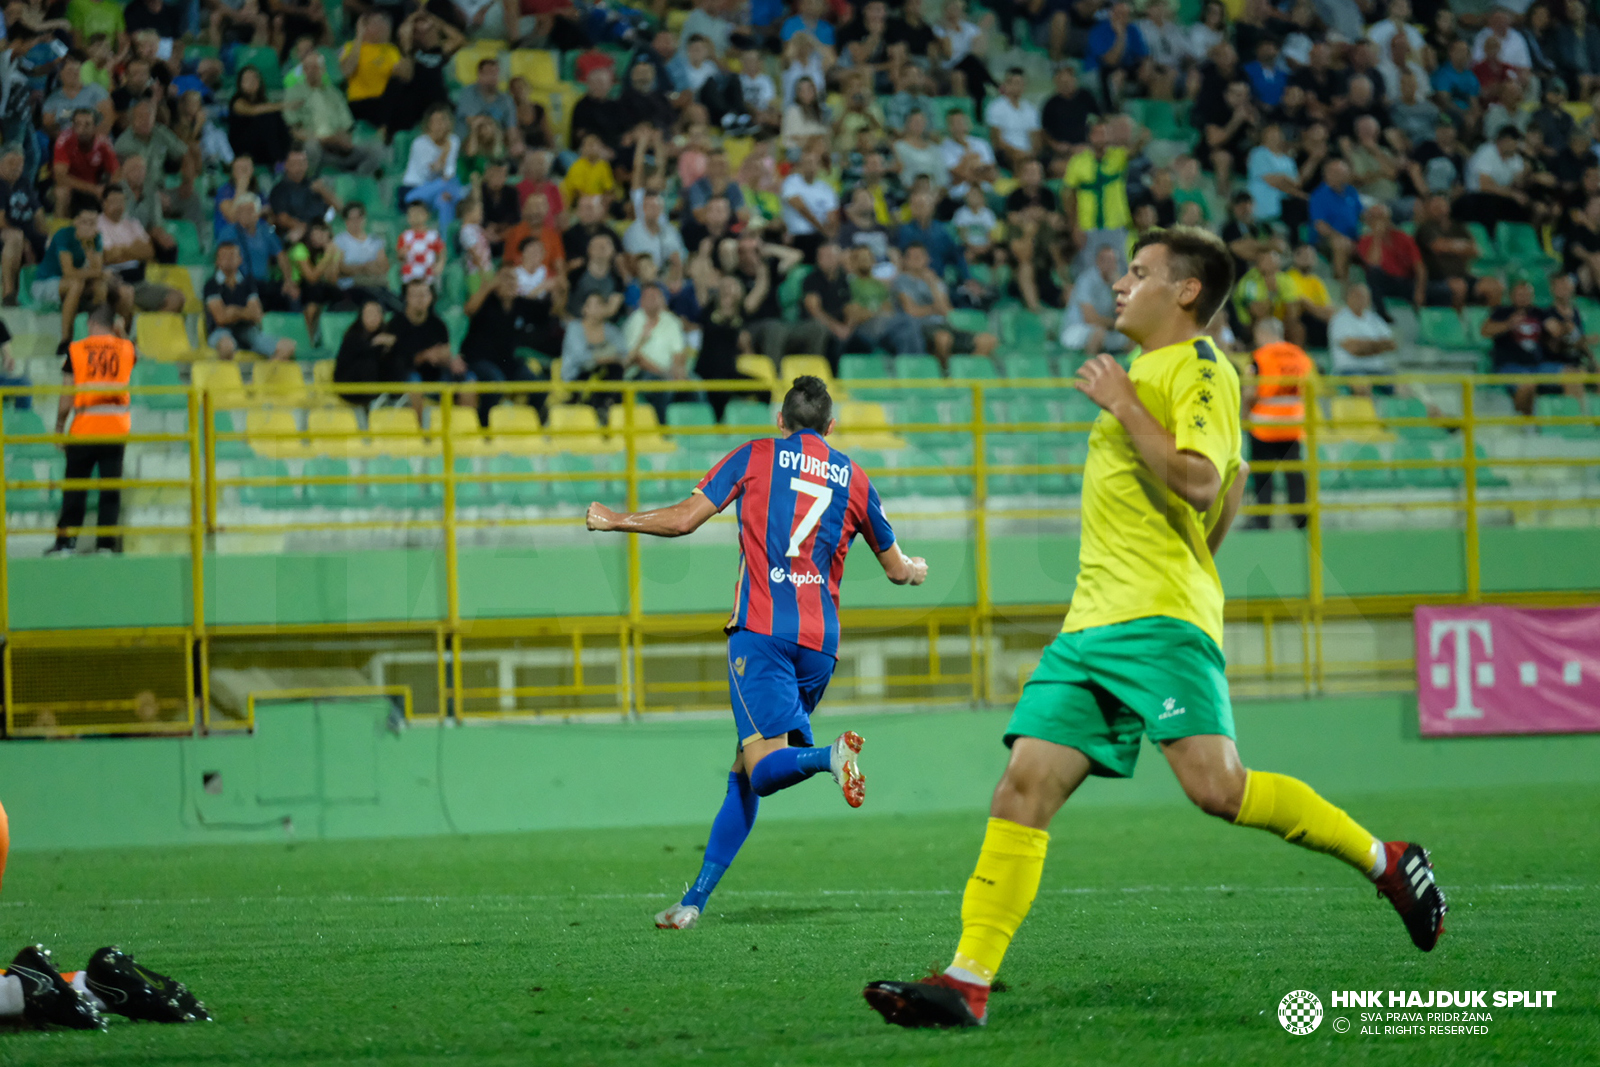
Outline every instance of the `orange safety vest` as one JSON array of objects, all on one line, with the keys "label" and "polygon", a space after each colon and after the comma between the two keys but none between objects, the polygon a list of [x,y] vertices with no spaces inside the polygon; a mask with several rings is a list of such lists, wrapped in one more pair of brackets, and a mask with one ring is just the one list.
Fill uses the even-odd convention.
[{"label": "orange safety vest", "polygon": [[123,391],[111,392],[79,391],[74,396],[74,414],[69,433],[74,436],[125,436],[131,433],[130,395],[126,390],[135,361],[135,347],[131,341],[112,335],[97,335],[72,343],[69,352],[74,382],[79,385],[101,385],[123,387]]},{"label": "orange safety vest", "polygon": [[[1251,435],[1262,441],[1287,441],[1304,439],[1305,405],[1301,384],[1293,381],[1257,382],[1256,398],[1250,411],[1250,419],[1257,424],[1250,429]],[[1307,378],[1315,374],[1315,364],[1299,346],[1286,342],[1278,342],[1261,347],[1253,355],[1256,373],[1263,378]]]}]

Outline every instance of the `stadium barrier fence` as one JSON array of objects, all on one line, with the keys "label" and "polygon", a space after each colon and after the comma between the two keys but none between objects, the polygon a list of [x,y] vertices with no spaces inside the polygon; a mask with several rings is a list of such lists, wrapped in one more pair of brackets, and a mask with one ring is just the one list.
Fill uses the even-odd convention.
[{"label": "stadium barrier fence", "polygon": [[[619,397],[620,425],[480,427],[450,414],[459,400],[490,392],[509,404],[568,396],[573,383],[480,383],[428,386],[434,417],[424,429],[216,429],[220,410],[341,407],[337,394],[380,394],[386,386],[314,384],[297,396],[218,394],[193,386],[131,386],[135,400],[185,412],[185,432],[137,433],[116,440],[181,452],[187,477],[66,480],[13,474],[14,457],[90,438],[0,431],[0,632],[4,632],[5,728],[8,736],[249,729],[254,705],[220,714],[212,701],[212,655],[284,637],[394,647],[409,719],[606,712],[633,715],[717,704],[727,681],[717,669],[684,669],[684,656],[720,638],[721,614],[655,614],[644,610],[639,535],[626,535],[626,611],[616,616],[463,619],[457,555],[464,530],[569,527],[583,518],[561,507],[483,509],[464,504],[504,484],[621,483],[622,496],[604,502],[639,508],[641,483],[673,483],[685,497],[704,470],[645,468],[640,458],[696,440],[776,435],[773,425],[663,425],[640,414],[653,393],[767,392],[781,400],[782,382],[731,382],[610,382],[585,388]],[[1262,624],[1265,663],[1229,669],[1235,679],[1279,681],[1295,673],[1305,693],[1363,687],[1362,675],[1393,680],[1411,670],[1409,655],[1336,664],[1323,656],[1323,626],[1328,619],[1408,616],[1415,603],[1483,600],[1479,535],[1486,511],[1513,517],[1600,506],[1589,489],[1561,498],[1497,486],[1492,498],[1483,493],[1490,469],[1595,468],[1600,450],[1590,455],[1484,457],[1478,438],[1491,426],[1600,437],[1597,414],[1483,415],[1475,409],[1476,390],[1528,383],[1595,388],[1600,375],[1514,378],[1434,374],[1311,379],[1302,460],[1252,465],[1255,473],[1304,473],[1306,504],[1254,505],[1247,493],[1240,517],[1301,516],[1305,521],[1308,571],[1304,597],[1231,600],[1228,618]],[[1068,435],[1062,445],[1082,447],[1093,424],[1089,420],[993,421],[988,401],[1072,397],[1073,379],[852,380],[831,383],[840,402],[852,395],[930,401],[951,420],[840,426],[836,441],[846,452],[865,442],[866,472],[882,485],[934,484],[935,510],[900,511],[896,492],[882,493],[898,521],[955,520],[971,531],[973,604],[842,610],[848,631],[870,631],[895,645],[891,663],[861,678],[841,670],[830,693],[880,703],[994,703],[1013,697],[1021,681],[993,668],[997,644],[1028,636],[1027,621],[1060,618],[1065,603],[996,607],[990,595],[990,526],[1000,520],[1076,525],[1083,462],[994,462],[991,443],[1037,446],[1041,437]],[[42,532],[13,527],[8,506],[14,494],[54,494],[74,488],[164,492],[186,501],[187,522],[69,532],[182,537],[189,557],[190,625],[60,631],[11,629],[8,574],[11,541]],[[216,626],[208,623],[206,561],[222,535],[378,530],[429,530],[439,534],[444,564],[443,609],[435,619],[334,625]],[[1371,509],[1454,512],[1464,532],[1464,594],[1330,597],[1320,564],[1326,517]],[[356,491],[366,485],[416,489],[404,517],[238,519],[224,502],[247,489]],[[1331,423],[1320,410],[1324,397],[1421,385],[1459,389],[1460,415],[1366,416]],[[391,454],[439,461],[386,473],[235,475],[218,454],[386,456]],[[1323,444],[1410,431],[1456,436],[1460,446],[1447,457],[1326,459]],[[612,456],[619,469],[461,470],[457,461],[498,454],[495,449],[522,456]],[[1428,471],[1427,488],[1388,499],[1325,499],[1324,477],[1347,478],[1359,488],[1367,471],[1398,477]],[[0,388],[0,401],[29,396],[48,407],[74,386]],[[1299,631],[1300,655],[1279,660],[1274,643],[1284,623]],[[1001,493],[1008,480],[1051,479],[1052,492]],[[882,452],[912,451],[912,464],[881,466]],[[129,671],[147,680],[128,697]],[[1539,602],[1561,602],[1564,594],[1539,594]],[[346,667],[365,669],[359,654]]]}]

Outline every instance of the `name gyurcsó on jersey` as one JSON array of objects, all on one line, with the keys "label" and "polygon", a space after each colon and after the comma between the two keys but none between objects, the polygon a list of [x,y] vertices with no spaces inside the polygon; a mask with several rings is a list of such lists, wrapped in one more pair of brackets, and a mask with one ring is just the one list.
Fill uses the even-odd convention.
[{"label": "name gyurcs\u00f3 on jersey", "polygon": [[796,470],[803,474],[822,477],[842,487],[848,487],[850,479],[852,467],[848,465],[831,464],[817,457],[801,452],[778,451],[777,459],[779,468]]}]

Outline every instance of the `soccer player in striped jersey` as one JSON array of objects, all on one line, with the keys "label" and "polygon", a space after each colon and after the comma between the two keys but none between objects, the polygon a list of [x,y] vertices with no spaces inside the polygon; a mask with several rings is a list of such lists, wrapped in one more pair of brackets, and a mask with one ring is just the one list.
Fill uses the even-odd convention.
[{"label": "soccer player in striped jersey", "polygon": [[1379,840],[1297,778],[1247,769],[1238,756],[1222,651],[1223,589],[1213,560],[1238,509],[1248,467],[1240,457],[1240,386],[1236,371],[1204,333],[1232,286],[1232,256],[1219,237],[1182,226],[1141,236],[1126,274],[1116,283],[1116,329],[1143,347],[1128,372],[1103,353],[1081,367],[1078,385],[1102,410],[1092,429],[1084,478],[1079,575],[1066,622],[1027,683],[1004,735],[1011,758],[993,797],[984,844],[961,903],[962,933],[950,968],[919,982],[873,981],[865,999],[890,1022],[909,1027],[982,1026],[992,981],[1038,890],[1053,816],[1088,775],[1130,777],[1145,734],[1158,743],[1188,797],[1204,812],[1339,858],[1372,880],[1397,909],[1416,947],[1429,952],[1439,937],[1446,908],[1424,849],[1412,842]]},{"label": "soccer player in striped jersey", "polygon": [[833,428],[832,401],[821,379],[802,375],[786,394],[777,423],[782,438],[754,440],[735,449],[708,473],[685,501],[664,509],[620,514],[596,502],[587,509],[588,529],[676,537],[691,533],[729,504],[737,502],[741,555],[733,612],[726,626],[730,696],[738,743],[724,802],[714,821],[700,873],[681,901],[655,916],[658,928],[687,930],[696,924],[710,895],[754,826],[759,800],[821,772],[830,772],[852,808],[863,804],[865,780],[857,764],[863,738],[848,730],[827,747],[814,747],[809,717],[822,697],[837,661],[839,585],[851,540],[860,532],[893,583],[919,586],[927,576],[926,561],[902,553],[875,491],[862,469],[824,440]]}]

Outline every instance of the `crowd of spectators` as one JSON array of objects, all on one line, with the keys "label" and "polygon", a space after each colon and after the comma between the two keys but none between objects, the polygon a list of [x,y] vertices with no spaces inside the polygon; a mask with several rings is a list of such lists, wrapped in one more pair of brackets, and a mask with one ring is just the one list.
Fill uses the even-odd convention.
[{"label": "crowd of spectators", "polygon": [[[263,326],[266,312],[302,313],[314,339],[327,308],[360,311],[338,351],[337,380],[418,383],[536,380],[558,364],[581,398],[605,406],[608,381],[736,378],[741,353],[786,354],[990,355],[998,340],[965,312],[1013,300],[1032,314],[1059,309],[1064,348],[1123,352],[1111,289],[1139,232],[1176,223],[1214,228],[1235,253],[1239,281],[1226,328],[1242,339],[1267,319],[1287,342],[1329,351],[1335,373],[1386,373],[1395,347],[1387,306],[1498,307],[1483,325],[1500,370],[1573,370],[1589,359],[1589,331],[1572,299],[1600,297],[1600,172],[1590,104],[1600,97],[1600,33],[1584,0],[1514,0],[1491,11],[1432,0],[1210,0],[1186,23],[1168,1],[946,2],[930,17],[919,0],[695,0],[689,12],[563,0],[347,0],[340,20],[316,2],[20,0],[7,6],[0,62],[0,198],[5,214],[0,299],[17,302],[22,266],[34,263],[31,299],[60,310],[63,346],[79,309],[106,300],[124,314],[182,307],[183,293],[146,279],[149,267],[176,260],[179,228],[208,235],[216,270],[203,288],[203,339],[222,356],[295,357],[297,345]],[[567,134],[549,99],[486,54],[459,88],[446,74],[461,49],[481,40],[578,53]],[[1508,222],[1534,226],[1533,276],[1502,279],[1489,243]],[[1052,92],[992,59],[1016,44],[1048,53]],[[334,176],[382,177],[382,203],[338,196]],[[282,90],[250,58],[263,46],[276,52]],[[460,308],[469,325],[454,342],[442,318]],[[1323,277],[1346,288],[1338,307]]]}]

